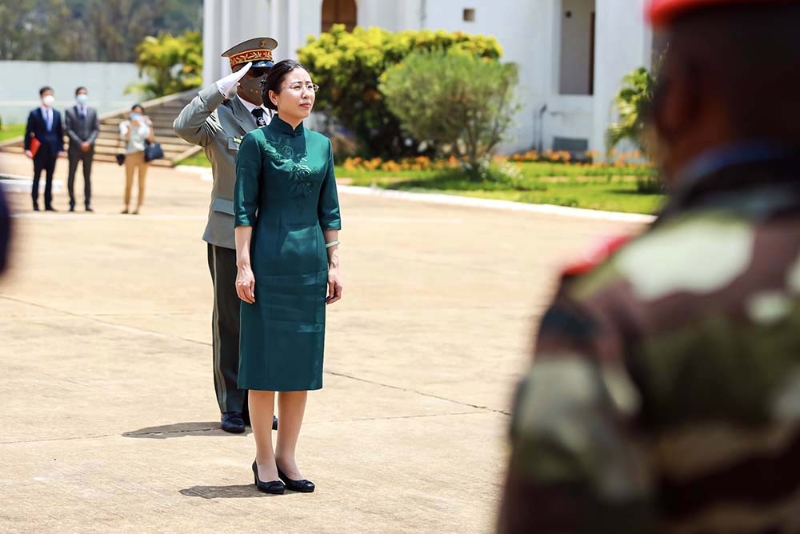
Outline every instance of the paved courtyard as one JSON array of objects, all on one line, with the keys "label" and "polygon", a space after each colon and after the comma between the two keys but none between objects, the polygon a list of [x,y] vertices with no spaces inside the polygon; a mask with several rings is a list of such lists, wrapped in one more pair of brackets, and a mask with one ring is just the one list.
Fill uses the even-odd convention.
[{"label": "paved courtyard", "polygon": [[[31,213],[29,194],[12,194],[17,229],[13,270],[0,284],[0,358],[5,369],[0,387],[0,532],[160,532],[459,533],[486,533],[492,530],[502,484],[511,391],[529,358],[534,325],[553,290],[558,267],[602,237],[639,230],[635,224],[442,205],[342,194],[341,270],[345,287],[343,300],[329,308],[324,390],[311,394],[297,458],[305,475],[317,484],[317,493],[264,496],[252,486],[253,436],[227,434],[220,430],[211,374],[211,291],[203,233],[210,185],[195,174],[151,168],[144,211],[139,216],[122,215],[123,168],[98,162],[94,171],[94,214],[67,213],[67,192],[57,193],[54,203],[61,213]],[[29,176],[31,163],[22,156],[0,154],[0,171]],[[56,177],[66,183],[66,160],[59,160]]]}]

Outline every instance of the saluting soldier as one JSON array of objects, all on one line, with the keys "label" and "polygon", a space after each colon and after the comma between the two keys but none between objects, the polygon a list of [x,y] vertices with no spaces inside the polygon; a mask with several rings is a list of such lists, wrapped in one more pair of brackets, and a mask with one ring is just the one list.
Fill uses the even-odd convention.
[{"label": "saluting soldier", "polygon": [[513,412],[511,461],[498,525],[501,533],[800,533],[800,90],[800,0],[651,0],[648,14],[655,27],[667,31],[670,46],[658,76],[649,118],[655,144],[653,154],[669,185],[669,201],[652,227],[627,243],[606,248],[603,261],[581,263],[567,270],[554,302],[541,321],[534,362],[519,392]]},{"label": "saluting soldier", "polygon": [[[213,183],[208,221],[203,238],[208,244],[208,262],[214,289],[214,302],[212,324],[214,384],[220,411],[222,430],[233,433],[243,433],[249,418],[247,411],[247,391],[237,389],[239,357],[239,319],[240,301],[236,292],[235,283],[237,271],[235,250],[233,193],[236,176],[236,161],[241,140],[248,132],[268,124],[272,114],[262,103],[261,84],[274,63],[272,53],[278,42],[267,36],[247,40],[225,51],[221,56],[229,59],[232,74],[204,88],[180,113],[173,125],[177,134],[186,141],[201,146],[212,165]],[[277,418],[272,425],[277,427]]]}]

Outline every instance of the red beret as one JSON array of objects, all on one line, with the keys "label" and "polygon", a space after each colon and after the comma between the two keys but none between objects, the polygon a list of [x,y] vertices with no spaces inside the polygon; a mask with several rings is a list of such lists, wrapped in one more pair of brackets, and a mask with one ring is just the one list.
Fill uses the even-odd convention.
[{"label": "red beret", "polygon": [[653,26],[657,28],[669,25],[676,17],[685,13],[699,8],[728,6],[740,4],[761,5],[780,3],[798,3],[798,0],[651,0],[647,12],[648,17]]}]

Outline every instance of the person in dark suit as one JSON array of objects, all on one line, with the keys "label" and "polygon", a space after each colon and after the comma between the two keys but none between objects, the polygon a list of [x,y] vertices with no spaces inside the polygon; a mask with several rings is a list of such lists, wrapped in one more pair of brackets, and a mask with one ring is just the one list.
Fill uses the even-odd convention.
[{"label": "person in dark suit", "polygon": [[96,110],[87,106],[88,100],[88,91],[86,87],[77,87],[76,92],[76,105],[65,110],[65,125],[66,133],[69,138],[68,157],[69,163],[68,186],[70,201],[69,211],[74,211],[76,203],[74,189],[75,177],[78,165],[82,162],[84,181],[84,203],[86,212],[92,212],[91,199],[91,172],[94,153],[94,144],[99,134],[99,122]]},{"label": "person in dark suit", "polygon": [[[55,101],[54,91],[51,87],[45,86],[40,89],[40,95],[42,102],[42,106],[31,111],[28,117],[24,142],[25,154],[34,161],[34,173],[32,190],[33,210],[39,211],[38,199],[39,182],[43,170],[46,174],[46,181],[44,199],[46,211],[56,211],[52,205],[52,182],[57,157],[64,153],[63,132],[63,127],[60,113],[52,107]],[[31,144],[35,138],[39,145],[38,149],[34,155]]]}]

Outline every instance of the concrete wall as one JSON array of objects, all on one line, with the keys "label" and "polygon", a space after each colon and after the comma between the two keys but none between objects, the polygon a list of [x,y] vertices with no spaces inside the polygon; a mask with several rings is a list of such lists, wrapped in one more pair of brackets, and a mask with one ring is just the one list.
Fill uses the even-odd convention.
[{"label": "concrete wall", "polygon": [[0,61],[0,116],[5,124],[22,123],[26,121],[29,111],[40,105],[39,92],[40,87],[48,85],[54,88],[56,99],[56,108],[60,110],[74,104],[75,89],[82,85],[88,88],[91,106],[97,108],[100,113],[129,107],[140,99],[139,95],[123,93],[129,84],[141,82],[136,65],[119,63],[89,63]]}]

